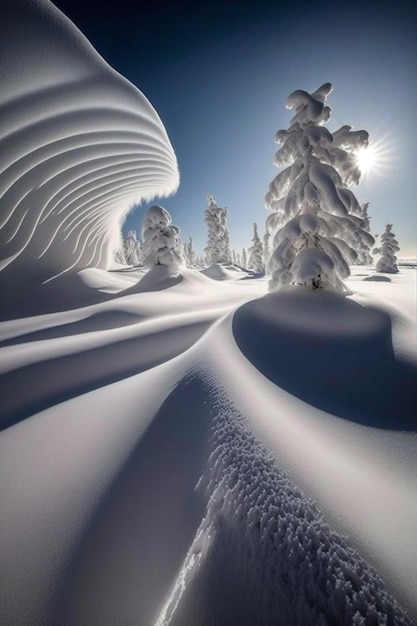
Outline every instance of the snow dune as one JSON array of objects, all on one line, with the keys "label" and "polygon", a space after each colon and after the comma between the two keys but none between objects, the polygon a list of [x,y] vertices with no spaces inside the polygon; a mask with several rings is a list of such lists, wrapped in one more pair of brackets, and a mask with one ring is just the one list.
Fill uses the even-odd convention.
[{"label": "snow dune", "polygon": [[14,279],[18,270],[21,283],[40,283],[72,268],[79,269],[89,266],[107,267],[110,254],[117,243],[121,221],[134,202],[175,192],[179,179],[176,158],[164,127],[157,113],[139,90],[107,65],[77,28],[49,0],[3,0],[0,5],[2,90],[0,97],[1,122],[0,186],[2,199],[0,276],[2,287],[15,300],[19,290]]},{"label": "snow dune", "polygon": [[[168,287],[166,275],[150,274],[132,286],[133,272],[106,273],[95,270],[84,273],[84,282],[107,299],[88,306],[0,323],[1,388],[10,408],[1,408],[3,431],[0,438],[1,482],[1,623],[190,625],[271,624],[411,624],[416,618],[416,429],[404,412],[395,425],[389,412],[375,410],[366,392],[388,394],[388,386],[402,394],[404,411],[414,408],[410,385],[394,373],[404,365],[400,349],[390,343],[391,321],[394,335],[413,337],[413,270],[404,270],[387,284],[353,276],[350,285],[356,293],[351,299],[321,293],[306,302],[302,289],[266,297],[266,280],[212,279],[188,269]],[[389,318],[391,288],[398,288],[402,314]],[[406,372],[416,373],[416,354],[409,348]],[[336,377],[331,388],[321,385],[319,373]],[[304,335],[296,350],[289,350],[296,329]],[[352,300],[368,301],[366,309]]]}]

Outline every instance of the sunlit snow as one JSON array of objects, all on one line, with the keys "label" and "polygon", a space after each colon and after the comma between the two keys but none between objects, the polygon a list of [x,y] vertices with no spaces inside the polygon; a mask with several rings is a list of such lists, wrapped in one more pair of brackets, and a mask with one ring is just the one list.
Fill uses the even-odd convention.
[{"label": "sunlit snow", "polygon": [[[120,221],[134,200],[172,193],[179,183],[176,158],[159,115],[137,89],[106,65],[76,28],[48,1],[11,0],[0,3],[0,26],[3,31],[1,114],[2,255],[0,325],[0,623],[9,626],[111,626],[129,624],[148,626],[367,626],[373,624],[410,626],[417,621],[416,269],[410,265],[386,276],[369,265],[347,267],[345,296],[330,290],[288,286],[269,293],[262,266],[269,254],[267,236],[263,248],[255,226],[249,271],[232,263],[225,211],[208,195],[208,263],[202,270],[187,267],[179,231],[164,208],[156,204],[147,211],[142,232],[144,265],[140,265],[134,235],[130,237],[131,266],[107,268],[107,256],[116,247]],[[289,100],[306,104],[295,116],[322,123],[330,113],[323,103],[331,85],[327,83],[311,95],[297,90]],[[318,227],[318,217],[306,214],[283,233],[290,240],[301,226]],[[301,282],[310,279],[315,265],[301,255],[295,268]],[[333,134],[333,141],[361,142],[365,139],[344,126]],[[392,262],[396,249],[389,227],[384,254]],[[190,266],[197,259],[190,239],[186,254]],[[325,141],[325,134],[310,130],[309,141]],[[287,185],[281,174],[274,185]]]},{"label": "sunlit snow", "polygon": [[332,624],[336,614],[347,625],[357,615],[396,615],[394,624],[409,624],[403,610],[417,616],[415,532],[417,521],[415,406],[415,269],[405,269],[382,283],[371,268],[357,268],[349,281],[352,298],[317,291],[309,296],[298,289],[267,295],[267,280],[228,270],[214,279],[194,270],[185,270],[175,279],[163,273],[83,271],[81,275],[99,301],[91,306],[6,321],[0,325],[2,386],[1,486],[2,623],[35,623],[41,615],[45,624],[109,624],[134,620],[146,624],[271,624]]},{"label": "sunlit snow", "polygon": [[32,3],[24,0],[8,0],[0,2],[1,48],[1,83],[0,105],[1,117],[0,186],[2,198],[2,211],[0,223],[0,280],[5,281],[18,270],[22,280],[44,281],[70,269],[88,266],[107,267],[113,249],[117,247],[121,221],[135,202],[171,193],[179,186],[176,158],[159,116],[142,93],[107,64],[72,23],[47,0]]}]

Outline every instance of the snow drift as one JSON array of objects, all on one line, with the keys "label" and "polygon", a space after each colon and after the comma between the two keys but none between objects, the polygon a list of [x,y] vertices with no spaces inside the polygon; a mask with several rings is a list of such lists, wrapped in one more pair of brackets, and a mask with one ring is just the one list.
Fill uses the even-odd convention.
[{"label": "snow drift", "polygon": [[2,123],[0,134],[0,194],[2,198],[0,221],[0,279],[11,297],[13,288],[11,275],[18,271],[20,282],[44,281],[63,272],[88,266],[107,267],[109,253],[117,246],[121,220],[135,202],[175,192],[179,179],[176,158],[164,127],[157,113],[142,93],[107,64],[74,25],[49,0],[5,0],[0,3],[0,71],[1,79],[0,112]]},{"label": "snow drift", "polygon": [[[415,423],[406,422],[399,410],[411,411],[415,403],[397,371],[403,347],[415,334],[414,270],[394,275],[391,283],[350,279],[349,285],[366,307],[335,294],[318,292],[306,298],[303,288],[266,295],[266,279],[218,281],[188,269],[174,282],[151,272],[143,289],[126,289],[135,279],[130,271],[109,273],[88,269],[89,288],[113,287],[105,302],[64,312],[12,320],[0,324],[0,382],[5,403],[0,407],[1,527],[0,621],[4,623],[76,625],[130,623],[154,626],[228,626],[232,624],[294,626],[386,624],[395,626],[410,625],[417,618],[415,529],[417,522]],[[398,395],[397,422],[367,403],[367,391],[381,409],[391,384]],[[316,381],[334,375],[334,386],[309,387],[310,375]],[[299,331],[304,338],[295,351],[288,348]],[[415,353],[408,363],[415,379]],[[357,387],[362,412],[355,409]],[[387,303],[394,293],[398,309]],[[119,281],[119,296],[112,296]]]}]

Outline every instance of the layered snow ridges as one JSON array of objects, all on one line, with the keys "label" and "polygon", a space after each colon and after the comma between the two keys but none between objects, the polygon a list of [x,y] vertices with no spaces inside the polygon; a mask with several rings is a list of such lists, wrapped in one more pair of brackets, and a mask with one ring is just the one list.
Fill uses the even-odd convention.
[{"label": "layered snow ridges", "polygon": [[119,243],[120,223],[135,202],[169,194],[176,190],[179,180],[176,158],[165,129],[157,113],[142,93],[106,64],[76,27],[49,1],[5,0],[0,6],[1,42],[0,66],[2,81],[0,108],[2,127],[0,134],[0,189],[1,203],[0,226],[0,269],[19,270],[19,275],[43,281],[63,272],[88,266],[106,267],[110,256]]}]

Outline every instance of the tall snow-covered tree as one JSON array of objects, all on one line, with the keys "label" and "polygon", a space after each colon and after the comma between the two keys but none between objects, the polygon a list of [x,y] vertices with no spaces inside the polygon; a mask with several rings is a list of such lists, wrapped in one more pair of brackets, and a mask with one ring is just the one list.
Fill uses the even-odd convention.
[{"label": "tall snow-covered tree", "polygon": [[178,270],[184,264],[183,247],[180,235],[180,230],[177,226],[173,225],[171,216],[166,209],[157,205],[149,207],[145,215],[142,231],[143,244],[144,266],[150,269],[157,265],[163,265],[168,266],[174,270]]},{"label": "tall snow-covered tree", "polygon": [[241,265],[243,269],[247,269],[247,253],[245,248],[243,248],[241,258]]},{"label": "tall snow-covered tree", "polygon": [[263,247],[258,234],[257,224],[253,223],[254,234],[252,240],[252,245],[249,249],[248,269],[252,270],[257,273],[261,273],[264,269],[263,258]]},{"label": "tall snow-covered tree", "polygon": [[264,268],[266,268],[268,264],[270,256],[270,233],[267,229],[266,231],[263,240],[263,258]]},{"label": "tall snow-covered tree", "polygon": [[374,254],[379,254],[381,255],[376,265],[376,271],[384,273],[398,273],[397,259],[396,254],[400,249],[394,233],[392,233],[392,224],[387,224],[385,230],[380,239],[380,248],[374,249]]},{"label": "tall snow-covered tree", "polygon": [[205,222],[208,228],[208,242],[205,250],[206,258],[208,263],[230,263],[231,257],[229,235],[227,225],[227,210],[218,206],[215,198],[212,194],[207,194],[208,206],[205,212]]},{"label": "tall snow-covered tree", "polygon": [[124,239],[123,246],[123,252],[126,264],[129,265],[138,265],[142,260],[142,251],[140,242],[138,241],[136,231],[130,230]]},{"label": "tall snow-covered tree", "polygon": [[199,262],[198,257],[195,251],[192,237],[190,235],[188,242],[184,246],[184,256],[188,266],[194,268],[199,267]]},{"label": "tall snow-covered tree", "polygon": [[364,244],[372,245],[373,237],[364,230],[360,204],[348,186],[359,183],[360,175],[356,154],[359,149],[368,146],[368,135],[367,131],[352,131],[351,126],[343,126],[332,134],[323,126],[330,118],[331,108],[325,104],[332,89],[331,83],[326,83],[311,94],[302,90],[296,90],[287,98],[287,108],[296,110],[288,129],[277,131],[275,141],[281,145],[275,156],[275,163],[278,167],[286,166],[272,181],[265,199],[266,206],[273,211],[267,221],[267,230],[276,231],[273,241],[273,250],[268,267],[271,277],[268,287],[272,290],[283,284],[303,285],[312,288],[332,288],[342,292],[347,292],[342,280],[350,275],[349,264],[357,258],[357,252]]}]

